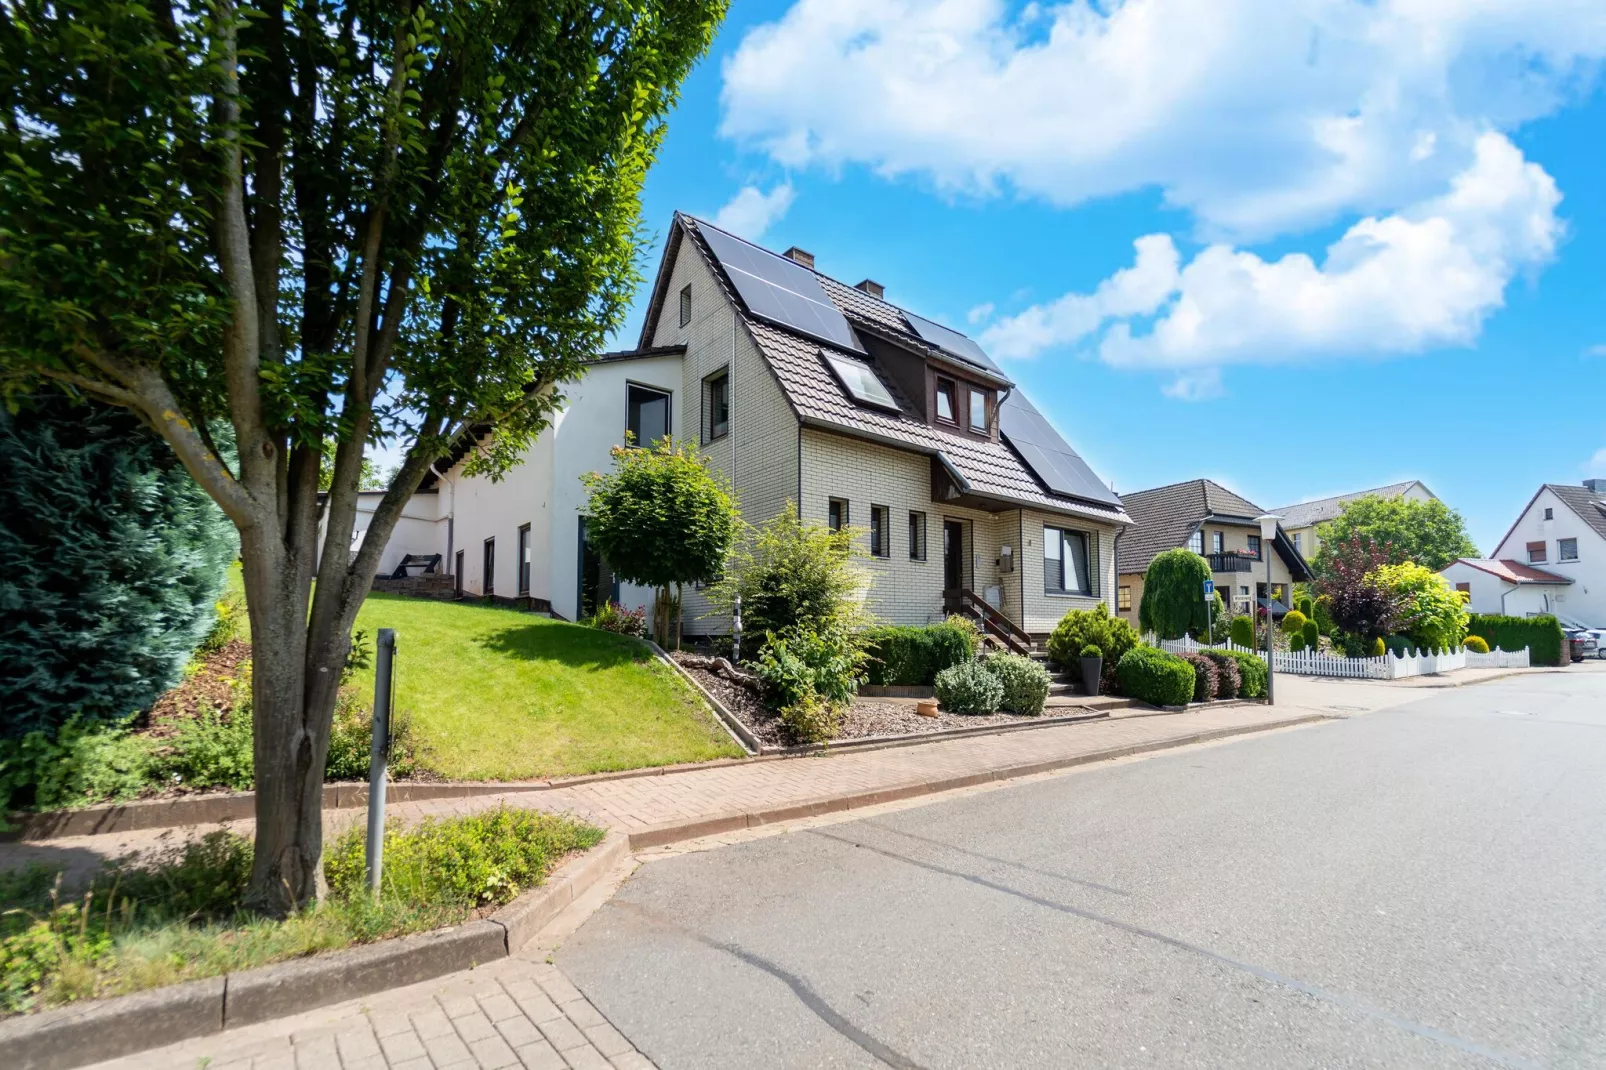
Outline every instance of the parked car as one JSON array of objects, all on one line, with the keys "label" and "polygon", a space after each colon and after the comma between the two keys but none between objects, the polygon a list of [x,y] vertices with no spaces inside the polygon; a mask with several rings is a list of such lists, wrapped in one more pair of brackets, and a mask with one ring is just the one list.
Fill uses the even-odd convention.
[{"label": "parked car", "polygon": [[1595,645],[1594,656],[1606,661],[1606,629],[1598,628],[1584,628],[1579,630],[1583,635],[1594,641]]},{"label": "parked car", "polygon": [[1589,657],[1599,657],[1601,649],[1600,639],[1592,630],[1572,628],[1564,630],[1569,644],[1570,660],[1574,662],[1580,662]]}]

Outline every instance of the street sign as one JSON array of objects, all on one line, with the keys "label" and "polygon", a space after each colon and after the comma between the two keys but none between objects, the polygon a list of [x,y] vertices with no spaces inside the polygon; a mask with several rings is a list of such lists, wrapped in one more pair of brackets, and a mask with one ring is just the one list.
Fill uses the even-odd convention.
[{"label": "street sign", "polygon": [[1207,601],[1214,593],[1214,583],[1212,579],[1203,580],[1203,596]]}]

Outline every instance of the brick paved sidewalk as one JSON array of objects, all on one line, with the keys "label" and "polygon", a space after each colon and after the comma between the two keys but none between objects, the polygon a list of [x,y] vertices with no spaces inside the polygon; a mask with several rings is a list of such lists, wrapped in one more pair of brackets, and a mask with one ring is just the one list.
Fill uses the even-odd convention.
[{"label": "brick paved sidewalk", "polygon": [[[812,756],[761,760],[537,791],[396,804],[388,814],[405,822],[463,814],[504,805],[573,813],[630,835],[633,848],[726,831],[747,824],[844,809],[1075,764],[1119,751],[1182,744],[1206,735],[1256,731],[1334,714],[1326,710],[1300,707],[1247,705],[1210,708],[1168,715],[1119,717],[1077,724],[929,742],[872,750],[847,750]],[[99,861],[163,846],[207,832],[216,825],[0,845],[0,869],[34,859],[82,871]],[[361,809],[325,811],[326,830],[331,835],[366,819]],[[249,836],[253,822],[240,820],[226,826]]]}]

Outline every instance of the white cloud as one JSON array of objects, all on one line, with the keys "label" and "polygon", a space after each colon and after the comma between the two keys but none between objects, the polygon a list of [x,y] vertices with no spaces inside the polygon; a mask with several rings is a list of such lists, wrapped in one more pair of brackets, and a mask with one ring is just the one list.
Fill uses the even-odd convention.
[{"label": "white cloud", "polygon": [[1587,84],[1606,55],[1606,5],[1596,0],[1127,0],[1033,3],[1017,13],[1000,0],[799,0],[779,19],[751,30],[724,66],[722,132],[790,166],[860,164],[883,175],[920,177],[949,192],[987,196],[1009,189],[1062,206],[1133,189],[1160,188],[1169,204],[1191,210],[1204,234],[1238,240],[1291,231],[1358,213],[1381,214],[1420,200],[1470,163],[1477,136],[1547,114]]},{"label": "white cloud", "polygon": [[980,324],[991,318],[995,310],[995,305],[991,302],[984,302],[971,308],[967,314],[967,319],[970,324]]},{"label": "white cloud", "polygon": [[1586,476],[1597,477],[1606,477],[1606,447],[1596,451],[1584,467]]},{"label": "white cloud", "polygon": [[[1289,362],[1314,357],[1390,354],[1474,342],[1486,317],[1502,305],[1504,289],[1518,273],[1544,264],[1553,254],[1563,227],[1555,211],[1561,197],[1551,177],[1500,134],[1486,134],[1476,143],[1473,163],[1451,181],[1448,191],[1387,216],[1362,218],[1328,249],[1320,263],[1300,252],[1272,260],[1223,244],[1208,246],[1179,270],[1175,244],[1163,233],[1138,239],[1134,265],[1111,276],[1091,294],[1070,294],[991,325],[982,337],[1000,356],[1022,357],[1083,340],[1103,328],[1099,354],[1109,365],[1207,369],[1244,362]],[[1174,383],[1172,396],[1190,396]]]},{"label": "white cloud", "polygon": [[767,229],[786,215],[795,198],[795,192],[790,182],[783,182],[765,193],[753,185],[745,186],[715,214],[713,222],[721,228],[752,241],[759,241]]},{"label": "white cloud", "polygon": [[1606,357],[1606,344],[1598,344],[1589,347],[1585,350],[1585,354],[1589,356],[1600,357]]},{"label": "white cloud", "polygon": [[1222,396],[1224,392],[1219,369],[1208,368],[1200,371],[1184,373],[1162,388],[1162,393],[1166,396],[1174,399],[1191,402],[1208,400]]}]

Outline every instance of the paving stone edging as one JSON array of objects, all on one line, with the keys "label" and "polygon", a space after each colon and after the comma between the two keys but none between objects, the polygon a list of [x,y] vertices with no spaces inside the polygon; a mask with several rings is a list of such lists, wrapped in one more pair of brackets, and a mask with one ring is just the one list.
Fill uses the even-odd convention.
[{"label": "paving stone edging", "polygon": [[448,928],[113,998],[88,1002],[0,1021],[0,1066],[12,1070],[65,1070],[344,1001],[485,964],[518,951],[556,915],[605,876],[630,849],[628,837],[611,831],[601,844],[559,868],[543,885],[521,896],[488,918]]}]

